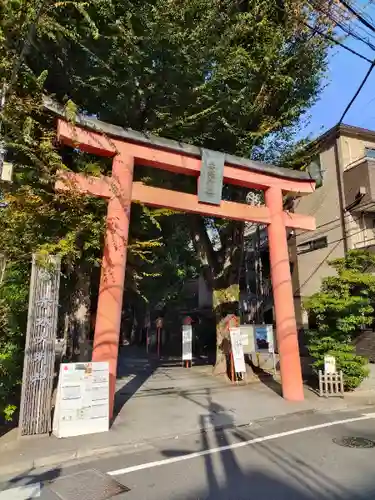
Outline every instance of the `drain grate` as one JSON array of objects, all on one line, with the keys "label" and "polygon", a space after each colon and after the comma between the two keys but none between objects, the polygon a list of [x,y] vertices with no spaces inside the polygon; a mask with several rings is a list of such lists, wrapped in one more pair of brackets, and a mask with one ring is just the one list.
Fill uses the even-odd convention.
[{"label": "drain grate", "polygon": [[122,493],[130,491],[127,487],[121,484],[106,474],[93,469],[91,469],[62,477],[55,480],[49,484],[49,488],[62,500],[107,500]]},{"label": "drain grate", "polygon": [[360,437],[344,437],[340,438],[334,438],[333,441],[336,444],[343,447],[354,448],[361,448],[365,449],[374,448],[375,446],[375,442],[369,439],[364,438]]}]

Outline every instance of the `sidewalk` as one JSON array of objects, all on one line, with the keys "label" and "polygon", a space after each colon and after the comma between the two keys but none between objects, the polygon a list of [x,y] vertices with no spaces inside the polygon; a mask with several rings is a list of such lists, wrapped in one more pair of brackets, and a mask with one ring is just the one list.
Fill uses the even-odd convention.
[{"label": "sidewalk", "polygon": [[106,433],[60,439],[53,437],[37,437],[17,439],[17,431],[15,430],[0,438],[0,475],[7,475],[39,467],[49,467],[73,460],[107,454],[115,454],[131,452],[142,447],[149,447],[154,442],[160,439],[198,432],[201,427],[228,427],[245,425],[260,419],[277,417],[298,412],[343,410],[349,406],[363,407],[369,404],[375,404],[375,392],[365,392],[344,398],[323,399],[306,389],[305,401],[297,403],[287,402],[279,396],[277,383],[266,385],[261,382],[252,383],[245,386],[234,386],[222,379],[213,378],[211,366],[195,366],[190,369],[181,368],[181,363],[173,362],[164,362],[159,367],[143,359],[131,358],[120,363],[117,385],[116,406],[117,415],[110,431]]}]

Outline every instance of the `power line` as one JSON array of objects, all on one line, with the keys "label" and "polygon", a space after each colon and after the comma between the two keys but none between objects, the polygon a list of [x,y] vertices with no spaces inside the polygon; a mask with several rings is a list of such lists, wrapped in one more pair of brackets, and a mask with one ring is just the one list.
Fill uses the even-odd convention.
[{"label": "power line", "polygon": [[[349,19],[342,15],[345,13],[344,9],[328,9],[324,8],[314,0],[309,0],[309,4],[317,11],[318,11],[328,18],[332,22],[345,33],[350,36],[365,44],[370,48],[375,51],[375,45],[371,43],[369,39],[360,34],[354,30],[352,26],[345,24],[349,22]],[[365,35],[369,35],[367,31]]]},{"label": "power line", "polygon": [[365,19],[360,12],[359,12],[353,7],[345,0],[339,0],[340,3],[350,12],[364,25],[372,31],[375,32],[375,26]]},{"label": "power line", "polygon": [[347,113],[351,107],[361,91],[369,77],[373,70],[374,66],[374,62],[372,62],[371,65],[362,81],[352,98],[346,107],[338,123],[339,124],[341,124]]},{"label": "power line", "polygon": [[331,42],[341,47],[369,63],[372,64],[371,60],[365,56],[345,45],[341,42],[337,40],[333,37],[321,31],[317,28],[310,25],[306,22],[302,21],[303,24],[315,33],[319,34],[321,36]]},{"label": "power line", "polygon": [[[334,245],[323,258],[318,265],[314,270],[303,283],[299,285],[299,287],[295,290],[294,294],[300,291],[311,279],[321,267],[328,259],[333,252],[339,245],[344,239],[342,236],[341,238],[328,242],[328,246]],[[363,232],[363,230],[347,235],[350,237],[357,235]],[[366,248],[365,245],[362,247],[356,248],[352,248],[355,249]],[[374,240],[373,238],[368,241],[370,242]],[[297,257],[297,263],[298,261],[298,255]]]},{"label": "power line", "polygon": [[[341,225],[341,219],[336,217],[315,227],[313,239],[315,238],[317,230],[322,235],[340,227]],[[347,218],[352,217],[355,222],[359,222],[363,215],[356,215],[351,212],[344,213],[344,221]],[[306,234],[311,234],[311,230],[304,230],[296,233],[296,237],[300,237]],[[364,209],[367,207],[372,205],[372,202],[363,205],[362,208]],[[331,224],[337,224],[337,225],[329,227]],[[305,240],[304,243],[309,241],[310,240]]]}]

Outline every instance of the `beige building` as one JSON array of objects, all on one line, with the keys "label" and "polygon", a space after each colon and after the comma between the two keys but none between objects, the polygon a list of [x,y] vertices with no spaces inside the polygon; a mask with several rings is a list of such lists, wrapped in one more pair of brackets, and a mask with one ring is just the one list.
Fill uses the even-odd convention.
[{"label": "beige building", "polygon": [[328,264],[329,260],[342,257],[348,249],[375,248],[375,131],[344,125],[340,125],[333,128],[317,139],[315,143],[318,152],[309,170],[317,182],[317,188],[314,193],[306,197],[295,200],[295,210],[299,213],[315,216],[317,229],[312,232],[298,232],[290,238],[290,253],[297,319],[299,326],[307,326],[307,318],[302,306],[303,299],[319,290],[322,278],[335,273]]}]

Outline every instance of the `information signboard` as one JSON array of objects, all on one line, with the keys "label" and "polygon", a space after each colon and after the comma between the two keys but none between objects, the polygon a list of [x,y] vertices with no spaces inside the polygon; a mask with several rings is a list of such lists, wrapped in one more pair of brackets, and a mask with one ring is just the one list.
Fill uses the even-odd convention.
[{"label": "information signboard", "polygon": [[108,362],[90,362],[88,363],[64,363],[60,365],[60,370],[53,425],[53,434],[58,438],[104,432],[109,430],[109,366]]},{"label": "information signboard", "polygon": [[333,374],[336,373],[336,360],[334,356],[329,355],[325,355],[324,358],[324,372],[329,374]]},{"label": "information signboard", "polygon": [[187,325],[182,325],[182,357],[183,361],[191,361],[192,359],[192,325],[190,324],[185,324]]},{"label": "information signboard", "polygon": [[235,372],[240,373],[246,373],[246,368],[244,358],[244,354],[242,341],[241,334],[241,327],[236,327],[234,328],[230,328],[230,337],[232,349],[233,357]]},{"label": "information signboard", "polygon": [[250,354],[255,352],[254,341],[254,325],[242,325],[240,326],[241,334],[241,338],[242,342],[243,350],[245,354]]},{"label": "information signboard", "polygon": [[274,353],[274,342],[273,325],[254,325],[255,348],[256,352],[262,352],[266,351],[270,353]]}]

